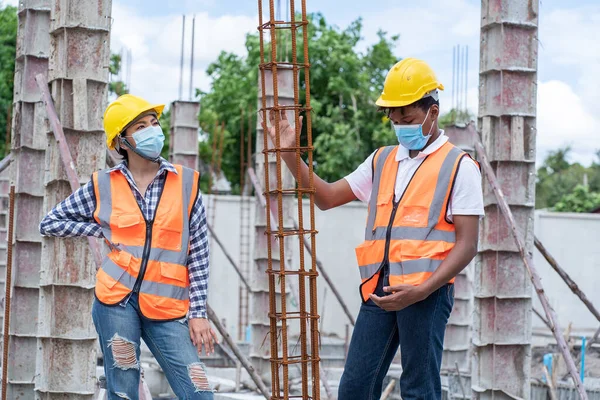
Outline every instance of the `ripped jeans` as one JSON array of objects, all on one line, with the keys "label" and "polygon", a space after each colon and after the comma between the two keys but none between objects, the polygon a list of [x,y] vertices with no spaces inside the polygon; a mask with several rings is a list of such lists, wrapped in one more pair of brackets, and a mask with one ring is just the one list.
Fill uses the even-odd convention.
[{"label": "ripped jeans", "polygon": [[197,351],[190,339],[187,320],[161,322],[149,320],[141,314],[138,304],[138,296],[134,293],[125,304],[106,306],[95,299],[92,310],[93,319],[99,338],[104,358],[104,368],[106,379],[108,400],[139,400],[140,366],[140,339],[143,339],[160,365],[171,387],[178,399],[213,400],[213,393],[209,386],[204,366],[201,362]]}]

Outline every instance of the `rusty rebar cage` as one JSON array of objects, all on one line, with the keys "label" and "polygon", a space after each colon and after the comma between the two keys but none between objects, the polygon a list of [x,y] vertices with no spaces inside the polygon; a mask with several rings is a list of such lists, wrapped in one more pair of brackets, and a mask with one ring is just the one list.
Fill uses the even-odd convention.
[{"label": "rusty rebar cage", "polygon": [[[267,271],[269,282],[269,305],[272,387],[272,399],[320,399],[319,342],[317,298],[317,274],[316,257],[312,256],[309,268],[305,268],[304,237],[309,234],[313,255],[315,251],[315,234],[313,165],[308,46],[308,24],[305,0],[301,0],[301,12],[297,14],[294,0],[289,0],[289,20],[283,21],[276,17],[274,0],[258,0],[260,48],[260,81],[262,92],[260,115],[265,126],[272,112],[274,116],[275,138],[274,143],[270,143],[267,126],[265,128],[263,152],[266,166],[273,156],[276,162],[275,186],[268,168],[265,168],[264,184],[266,197],[267,229],[268,260]],[[294,152],[296,160],[296,169],[300,170],[303,155],[307,157],[309,172],[308,182],[303,182],[299,177],[296,186],[284,188],[282,176],[282,152]],[[278,70],[293,70],[293,105],[283,105],[279,103],[278,80]],[[280,142],[280,115],[281,111],[292,114],[296,137],[295,146],[283,149]],[[297,312],[288,312],[285,296],[277,297],[277,290],[286,293],[286,279],[298,279],[298,292],[299,308]],[[283,199],[285,195],[297,198],[297,229],[284,228]],[[295,269],[284,256],[286,240],[298,240],[299,258]],[[301,369],[301,389],[292,393],[290,386],[290,365]],[[288,324],[299,324],[299,341],[289,348]],[[266,70],[272,75],[273,97],[272,105],[268,106],[266,91]],[[303,196],[309,197],[309,227],[305,228],[303,205]],[[307,144],[301,147],[301,131],[300,114],[304,114]],[[291,54],[280,50],[277,38],[291,42]],[[278,250],[280,269],[273,269],[273,252]],[[302,62],[299,61],[297,39],[302,34]],[[300,78],[304,92],[304,105],[300,103]],[[272,226],[270,214],[275,216],[277,226]],[[268,10],[262,7],[268,1]],[[280,248],[273,249],[274,244]]]}]

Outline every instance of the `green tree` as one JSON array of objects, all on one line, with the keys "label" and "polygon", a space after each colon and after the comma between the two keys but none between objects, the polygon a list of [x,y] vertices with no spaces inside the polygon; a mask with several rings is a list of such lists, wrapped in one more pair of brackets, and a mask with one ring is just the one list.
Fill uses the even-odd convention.
[{"label": "green tree", "polygon": [[[344,29],[328,25],[322,14],[314,14],[309,17],[308,33],[310,61],[311,114],[316,172],[325,179],[336,180],[350,172],[377,147],[395,142],[395,138],[387,120],[377,109],[374,103],[381,92],[387,71],[397,60],[391,51],[399,37],[390,37],[384,32],[379,32],[378,41],[361,53],[357,48],[361,39],[362,21],[357,19]],[[249,34],[246,38],[247,57],[224,52],[207,68],[207,74],[213,79],[209,92],[196,91],[201,101],[200,123],[203,130],[209,134],[209,141],[200,145],[201,160],[206,163],[210,162],[212,136],[217,121],[225,121],[225,140],[222,167],[235,192],[239,191],[239,162],[241,109],[245,111],[247,127],[249,114],[254,128],[258,117],[257,104],[258,66],[260,58],[259,39],[257,34]],[[290,37],[280,36],[278,40],[278,60],[292,60]],[[298,43],[298,62],[303,63],[302,38],[299,34]],[[299,98],[304,99],[305,87],[300,87]],[[270,48],[267,44],[265,58],[269,59]],[[304,72],[300,71],[300,82],[304,82]],[[306,141],[306,130],[302,138]]]},{"label": "green tree", "polygon": [[536,208],[552,208],[566,195],[572,192],[576,186],[583,183],[585,168],[577,163],[571,165],[568,161],[568,157],[571,149],[567,147],[550,152],[543,164],[537,171],[536,198]]},{"label": "green tree", "polygon": [[469,122],[476,117],[468,111],[463,111],[455,109],[451,109],[451,110],[440,117],[438,123],[441,129],[445,129],[446,127],[451,125],[464,123],[465,124]]},{"label": "green tree", "polygon": [[12,107],[13,100],[14,80],[17,30],[18,20],[16,7],[6,6],[0,9],[0,158],[5,156],[7,151],[6,146],[7,133],[10,128],[11,121],[7,121],[9,109]]},{"label": "green tree", "polygon": [[118,96],[129,93],[129,90],[124,82],[116,79],[121,71],[122,65],[122,60],[120,54],[112,53],[110,59],[109,71],[111,76],[111,81],[109,84],[109,93],[115,94]]},{"label": "green tree", "polygon": [[559,211],[585,212],[590,210],[594,205],[595,194],[600,192],[600,150],[597,154],[597,158],[588,169],[579,163],[570,163],[568,159],[571,151],[571,147],[565,147],[549,153],[541,167],[537,170],[536,195],[536,208],[547,208]]},{"label": "green tree", "polygon": [[588,186],[581,185],[577,185],[572,192],[563,196],[554,207],[554,211],[565,212],[573,212],[580,213],[589,212],[600,206],[600,192],[594,192],[590,191]]}]

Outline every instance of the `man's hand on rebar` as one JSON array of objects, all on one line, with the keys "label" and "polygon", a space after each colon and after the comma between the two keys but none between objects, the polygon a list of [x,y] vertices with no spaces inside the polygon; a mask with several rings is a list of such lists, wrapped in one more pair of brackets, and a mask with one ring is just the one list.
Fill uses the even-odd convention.
[{"label": "man's hand on rebar", "polygon": [[219,343],[217,335],[211,327],[208,319],[200,318],[191,318],[188,322],[191,340],[198,350],[198,354],[202,354],[202,347],[204,346],[206,355],[214,354],[214,343]]},{"label": "man's hand on rebar", "polygon": [[[280,148],[288,148],[293,147],[296,143],[296,130],[291,126],[289,122],[285,111],[281,109],[280,114],[279,122]],[[269,118],[270,126],[268,129],[264,127],[265,130],[268,130],[273,146],[276,142],[276,135],[275,120],[276,112],[272,110],[269,114]],[[299,118],[299,129],[301,132],[303,118],[301,115]]]},{"label": "man's hand on rebar", "polygon": [[380,297],[374,294],[370,295],[371,300],[379,307],[387,311],[399,311],[413,304],[423,300],[428,296],[419,286],[407,285],[397,285],[395,286],[384,287],[384,291],[391,294],[384,297]]}]

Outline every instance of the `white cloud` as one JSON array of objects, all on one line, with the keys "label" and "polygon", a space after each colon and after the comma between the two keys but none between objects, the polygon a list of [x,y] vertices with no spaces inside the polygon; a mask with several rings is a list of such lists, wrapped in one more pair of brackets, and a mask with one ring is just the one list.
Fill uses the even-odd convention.
[{"label": "white cloud", "polygon": [[[588,165],[595,158],[595,152],[600,146],[600,116],[600,91],[596,82],[600,74],[600,53],[595,51],[597,39],[600,35],[600,6],[574,7],[565,3],[560,9],[546,10],[542,4],[540,11],[540,32],[539,67],[543,80],[538,87],[538,115],[537,158],[539,163],[549,152],[567,144],[572,146],[572,160]],[[446,89],[441,95],[442,112],[448,111],[452,102],[452,49],[455,44],[469,45],[468,96],[468,109],[477,116],[478,104],[480,17],[480,4],[460,0],[439,1],[428,0],[415,5],[405,5],[392,9],[364,14],[365,46],[376,39],[376,32],[380,28],[392,34],[401,34],[395,54],[399,57],[415,57],[424,59],[433,67]]]},{"label": "white cloud", "polygon": [[[137,16],[134,10],[117,1],[113,5],[112,16],[114,20],[112,28],[111,45],[113,52],[120,52],[122,48],[129,48],[132,52],[131,91],[153,102],[169,103],[178,97],[181,41],[181,15]],[[194,88],[209,89],[210,80],[205,73],[207,65],[216,59],[221,51],[233,52],[237,54],[245,54],[245,34],[256,29],[255,17],[240,15],[226,15],[219,17],[214,17],[196,8],[195,32],[194,77]],[[188,99],[192,19],[190,14],[186,19],[185,55],[183,83],[183,98]]]},{"label": "white cloud", "polygon": [[469,46],[468,80],[469,84],[468,95],[469,109],[476,114],[477,110],[477,90],[479,58],[480,5],[464,0],[428,0],[418,3],[408,4],[389,9],[364,14],[364,30],[365,44],[371,43],[377,39],[376,33],[380,28],[391,35],[396,34],[400,36],[395,53],[399,57],[405,58],[410,57],[422,58],[430,64],[445,87],[441,98],[443,111],[451,108],[452,93],[453,49],[455,45]]},{"label": "white cloud", "polygon": [[577,93],[585,100],[584,106],[596,114],[600,113],[600,92],[597,88],[597,80],[600,75],[600,54],[597,50],[597,41],[600,34],[600,6],[596,5],[567,9],[559,9],[551,11],[546,15],[542,14],[540,18],[540,68],[546,70],[556,65],[561,73],[556,78],[567,82],[575,87]]},{"label": "white cloud", "polygon": [[596,114],[592,114],[585,106],[581,97],[576,94],[570,86],[563,82],[555,80],[538,84],[537,155],[538,163],[542,161],[548,151],[569,145],[572,146],[571,161],[589,165],[594,159],[596,150],[600,150],[600,117]]}]

